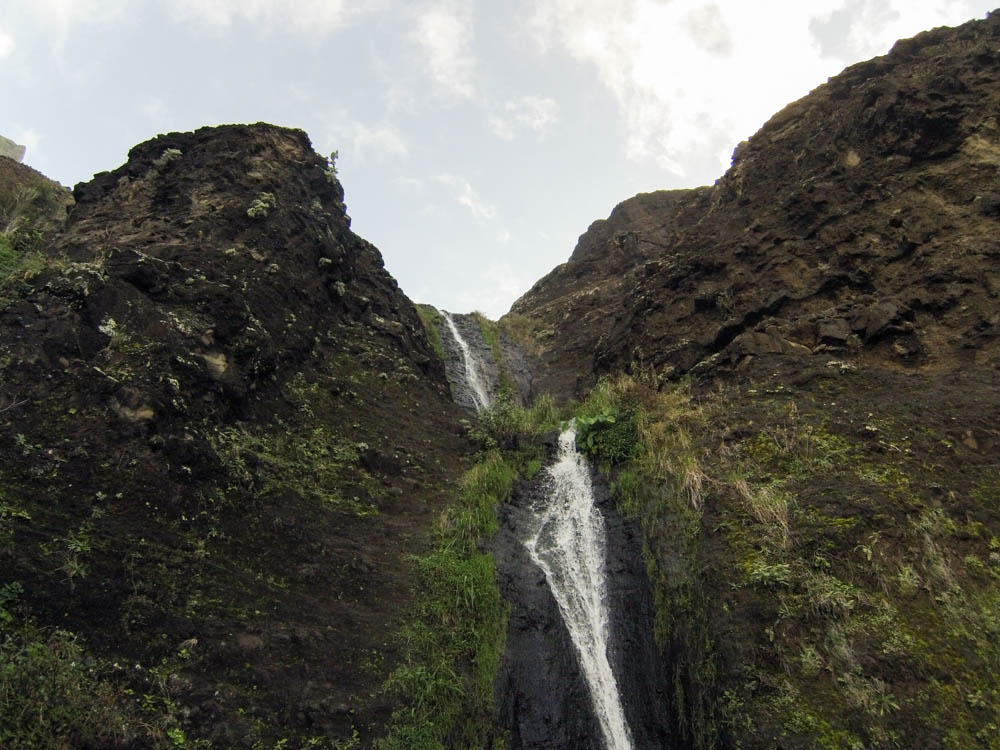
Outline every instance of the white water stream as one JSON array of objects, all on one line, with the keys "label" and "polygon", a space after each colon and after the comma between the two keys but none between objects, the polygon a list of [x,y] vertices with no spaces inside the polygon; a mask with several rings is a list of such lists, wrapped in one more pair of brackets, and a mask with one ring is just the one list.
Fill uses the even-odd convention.
[{"label": "white water stream", "polygon": [[539,511],[536,529],[525,543],[531,559],[543,570],[576,649],[608,750],[631,750],[632,742],[616,681],[607,656],[609,621],[606,599],[605,558],[606,537],[603,518],[595,506],[588,465],[584,457],[576,450],[576,428],[571,424],[560,436],[557,462],[547,470],[552,484],[547,506]]},{"label": "white water stream", "polygon": [[442,314],[447,324],[451,334],[458,346],[462,356],[466,382],[473,395],[474,405],[477,411],[484,409],[490,405],[491,401],[488,391],[479,372],[478,364],[467,343],[462,336],[454,322],[450,313],[442,310]]}]

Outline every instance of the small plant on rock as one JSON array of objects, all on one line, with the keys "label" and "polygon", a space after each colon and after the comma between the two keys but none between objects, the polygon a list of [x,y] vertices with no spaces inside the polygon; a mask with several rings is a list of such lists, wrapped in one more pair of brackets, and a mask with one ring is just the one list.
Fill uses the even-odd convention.
[{"label": "small plant on rock", "polygon": [[273,193],[267,192],[261,192],[247,210],[247,215],[252,218],[263,218],[267,216],[270,209],[276,207],[276,199]]}]

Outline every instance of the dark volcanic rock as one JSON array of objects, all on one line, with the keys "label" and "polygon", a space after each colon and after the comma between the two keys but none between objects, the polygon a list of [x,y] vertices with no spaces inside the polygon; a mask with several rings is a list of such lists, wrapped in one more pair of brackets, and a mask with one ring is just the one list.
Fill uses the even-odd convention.
[{"label": "dark volcanic rock", "polygon": [[[532,318],[545,333],[536,386],[568,396],[590,385],[597,374],[623,367],[672,378],[704,362],[701,371],[736,365],[749,356],[779,352],[799,356],[844,351],[864,362],[927,371],[997,363],[998,351],[989,323],[1000,291],[1000,230],[993,210],[1000,139],[996,116],[1000,103],[1000,12],[955,29],[937,29],[897,43],[888,55],[853,66],[780,112],[735,153],[733,167],[711,188],[642,194],[624,202],[582,236],[572,256],[513,305],[512,312]],[[768,335],[770,344],[740,337],[750,333]]]},{"label": "dark volcanic rock", "polygon": [[408,607],[415,579],[408,556],[422,551],[429,527],[468,461],[444,374],[413,306],[385,270],[378,249],[351,232],[339,181],[302,132],[261,124],[162,135],[133,149],[126,164],[75,188],[76,206],[48,249],[46,267],[8,281],[0,294],[0,497],[4,579],[24,588],[24,615],[74,631],[93,655],[131,666],[111,678],[137,695],[165,696],[187,738],[211,739],[220,746],[302,744],[315,735],[349,740],[356,729],[367,741],[384,727],[394,700],[376,690],[401,655],[391,636]]},{"label": "dark volcanic rock", "polygon": [[[531,366],[526,355],[518,344],[510,340],[506,333],[478,313],[467,314],[449,313],[459,334],[468,347],[479,377],[491,400],[497,396],[506,382],[511,388],[513,398],[523,405],[529,404],[532,397],[532,377]],[[443,362],[454,401],[470,412],[476,412],[476,401],[468,382],[464,357],[459,345],[444,319],[436,324],[444,355]],[[495,353],[483,333],[484,326],[488,326],[495,337],[500,350]]]},{"label": "dark volcanic rock", "polygon": [[[579,665],[578,656],[542,571],[531,560],[524,545],[538,510],[548,501],[549,481],[544,473],[531,482],[519,482],[510,501],[501,508],[501,530],[494,543],[501,591],[512,607],[505,650],[497,685],[499,725],[510,733],[510,750],[522,748],[577,748],[601,750],[604,746],[587,685]],[[635,524],[621,518],[604,483],[596,472],[592,472],[595,499],[605,522],[607,537],[607,584],[610,625],[609,656],[636,748],[671,748],[677,746],[672,740],[669,679],[653,637],[653,607],[651,590],[641,555],[641,539]]]}]

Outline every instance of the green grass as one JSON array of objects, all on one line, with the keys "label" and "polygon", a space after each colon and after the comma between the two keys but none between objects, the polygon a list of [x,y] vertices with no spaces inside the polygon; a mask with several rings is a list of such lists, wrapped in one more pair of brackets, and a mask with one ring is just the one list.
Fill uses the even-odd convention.
[{"label": "green grass", "polygon": [[125,667],[93,656],[77,636],[67,630],[37,627],[30,621],[14,616],[0,624],[0,745],[7,750],[69,750],[82,747],[108,747],[193,748],[208,747],[204,742],[188,742],[179,726],[173,703],[168,697],[163,674],[143,691],[136,691],[121,685]]},{"label": "green grass", "polygon": [[493,556],[480,550],[480,541],[497,533],[497,506],[509,496],[516,471],[497,451],[491,451],[463,477],[459,506],[441,516],[433,550],[413,560],[420,580],[414,616],[403,632],[408,649],[403,663],[389,677],[384,688],[402,697],[406,704],[395,713],[387,736],[375,743],[380,750],[429,750],[448,747],[483,747],[492,730],[493,686],[506,635],[507,609],[496,586]]},{"label": "green grass", "polygon": [[498,325],[510,339],[516,343],[526,352],[534,356],[539,356],[544,350],[543,340],[552,336],[552,330],[542,331],[538,321],[527,316],[514,313],[509,313],[500,319]]},{"label": "green grass", "polygon": [[416,307],[418,314],[423,324],[430,344],[433,350],[439,359],[443,360],[445,355],[440,333],[440,327],[443,321],[443,318],[438,310],[432,306],[427,304],[417,304]]},{"label": "green grass", "polygon": [[[831,420],[828,404],[845,396],[824,391],[813,408],[807,394],[773,393],[759,387],[695,397],[687,385],[657,389],[625,376],[601,380],[577,410],[582,445],[611,479],[620,511],[639,522],[655,606],[655,637],[669,657],[675,688],[671,701],[680,735],[689,746],[904,747],[934,735],[944,748],[997,747],[1000,683],[995,666],[1000,663],[1000,535],[994,525],[948,509],[967,493],[987,515],[995,508],[995,464],[984,462],[942,469],[958,459],[946,439],[932,433],[918,446],[919,423],[898,417]],[[945,477],[957,483],[947,500],[934,499]],[[625,414],[635,426],[612,438]]]}]

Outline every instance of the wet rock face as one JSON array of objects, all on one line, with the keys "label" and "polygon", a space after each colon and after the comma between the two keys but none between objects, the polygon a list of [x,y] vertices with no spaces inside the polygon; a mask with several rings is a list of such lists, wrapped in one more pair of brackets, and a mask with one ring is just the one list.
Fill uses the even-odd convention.
[{"label": "wet rock face", "polygon": [[[483,336],[479,321],[475,315],[451,313],[451,317],[458,332],[468,347],[478,376],[488,396],[492,398],[500,388],[500,374],[491,350]],[[446,322],[441,322],[439,329],[439,333],[445,355],[444,362],[449,384],[454,401],[467,410],[474,413],[478,410],[478,398],[469,383],[463,352]]]},{"label": "wet rock face", "polygon": [[598,373],[626,367],[672,378],[700,366],[699,372],[733,368],[763,354],[849,356],[895,369],[935,371],[998,362],[997,337],[1000,243],[995,199],[1000,137],[996,113],[1000,104],[1000,13],[953,29],[938,29],[898,43],[888,55],[850,68],[779,113],[737,151],[732,168],[711,188],[642,194],[628,200],[584,233],[570,260],[537,283],[512,309],[551,331],[537,375],[543,387],[568,396],[588,387]]},{"label": "wet rock face", "polygon": [[[490,321],[484,321],[476,314],[465,314],[451,313],[452,320],[469,349],[483,385],[491,399],[501,390],[505,377],[509,380],[514,392],[514,397],[521,405],[529,405],[532,395],[532,371],[525,354],[517,344],[512,341]],[[446,323],[442,321],[437,328],[444,353],[444,364],[453,400],[471,413],[477,411],[476,400],[466,376],[464,358],[459,346]],[[499,346],[499,360],[483,333],[483,324],[493,327]]]},{"label": "wet rock face", "polygon": [[508,627],[508,636],[497,684],[498,723],[510,733],[510,749],[578,747],[588,750],[603,750],[600,727],[592,709],[590,696],[569,635],[543,573],[531,560],[523,543],[531,528],[534,505],[545,502],[546,488],[543,482],[520,483],[510,502],[501,508],[501,530],[494,542],[500,587],[505,598],[512,606]]},{"label": "wet rock face", "polygon": [[[501,530],[494,543],[501,591],[512,607],[506,647],[497,684],[498,723],[510,733],[510,748],[576,748],[603,750],[604,746],[587,685],[579,665],[576,651],[542,571],[531,561],[523,542],[532,529],[534,509],[546,502],[549,489],[544,473],[534,480],[518,484],[511,500],[501,508]],[[674,748],[670,733],[669,675],[653,639],[653,608],[650,588],[641,557],[641,539],[637,529],[618,514],[602,480],[592,472],[596,503],[606,523],[608,604],[610,620],[609,656],[636,748]]]}]

